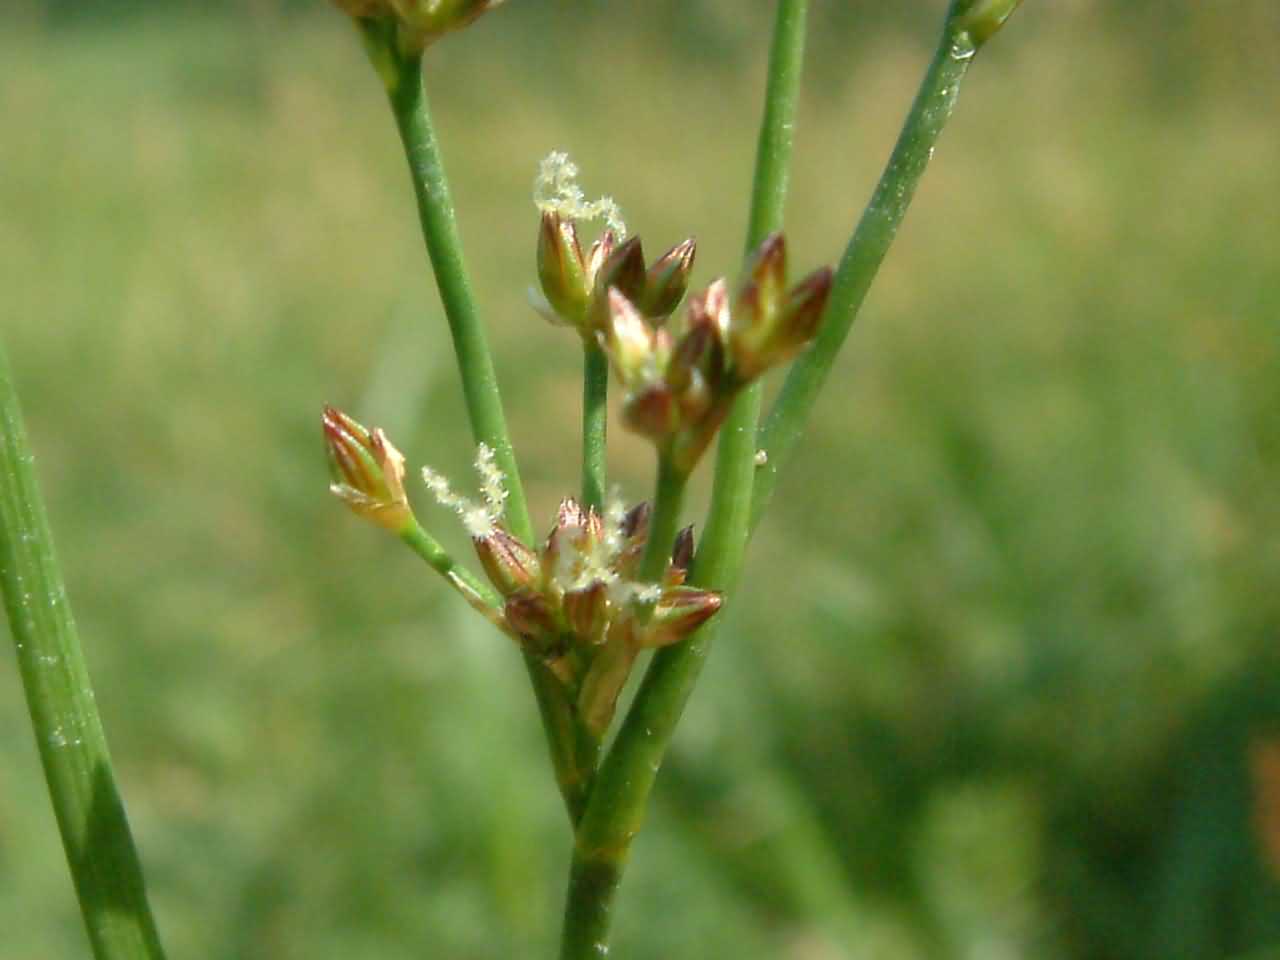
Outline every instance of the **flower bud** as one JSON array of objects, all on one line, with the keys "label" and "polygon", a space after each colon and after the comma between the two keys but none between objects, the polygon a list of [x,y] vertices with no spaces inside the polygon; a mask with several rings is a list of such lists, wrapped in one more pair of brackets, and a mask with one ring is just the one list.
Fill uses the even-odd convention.
[{"label": "flower bud", "polygon": [[528,648],[542,656],[551,655],[559,644],[560,625],[549,601],[541,594],[528,590],[520,590],[507,597],[504,606],[504,616],[508,625],[525,640]]},{"label": "flower bud", "polygon": [[693,238],[689,238],[665,253],[650,266],[645,276],[643,293],[639,295],[638,306],[646,316],[656,319],[665,319],[673,313],[683,298],[688,286],[696,251],[696,243]]},{"label": "flower bud", "polygon": [[424,47],[445,33],[464,27],[489,10],[501,4],[502,0],[387,0],[419,47]]},{"label": "flower bud", "polygon": [[690,587],[678,586],[666,589],[654,607],[652,614],[639,639],[640,646],[655,647],[671,645],[685,638],[718,611],[723,603],[720,593]]},{"label": "flower bud", "polygon": [[537,250],[537,269],[542,292],[558,317],[566,323],[580,324],[590,298],[585,265],[574,222],[564,220],[557,211],[543,212],[540,222]]},{"label": "flower bud", "polygon": [[781,233],[773,233],[767,237],[751,255],[733,307],[730,341],[736,374],[744,381],[753,379],[769,365],[761,358],[767,344],[775,334],[786,291],[786,260],[785,241]]},{"label": "flower bud", "polygon": [[770,328],[758,332],[750,349],[744,348],[735,354],[735,366],[743,379],[751,379],[770,367],[786,362],[803,348],[817,333],[831,289],[832,271],[824,267],[814,272],[790,291]]},{"label": "flower bud", "polygon": [[624,514],[621,531],[624,536],[629,539],[638,538],[643,539],[647,537],[648,527],[652,512],[652,503],[646,500],[638,503]]},{"label": "flower bud", "polygon": [[668,440],[680,425],[680,410],[675,396],[668,385],[660,381],[629,393],[623,404],[622,414],[625,422],[632,430],[661,444]]},{"label": "flower bud", "polygon": [[694,529],[692,524],[685,527],[679,531],[674,542],[671,559],[671,568],[683,572],[687,571],[693,558],[695,546]]},{"label": "flower bud", "polygon": [[607,228],[589,249],[585,264],[588,286],[595,290],[595,279],[600,272],[604,263],[610,257],[617,242],[617,236],[613,230]]},{"label": "flower bud", "polygon": [[608,292],[608,317],[603,343],[623,383],[630,387],[642,382],[650,372],[654,372],[655,334],[638,309],[622,292],[615,288],[610,288]]},{"label": "flower bud", "polygon": [[639,650],[634,638],[634,624],[630,619],[617,624],[609,631],[608,639],[593,659],[582,682],[577,704],[579,713],[587,727],[598,737],[602,737],[607,730],[615,712],[617,701],[634,666]]},{"label": "flower bud", "polygon": [[518,590],[535,587],[540,577],[540,565],[536,552],[501,527],[495,526],[484,536],[474,538],[473,542],[478,556],[488,578],[503,596],[508,596]]},{"label": "flower bud", "polygon": [[748,328],[768,327],[780,306],[786,286],[786,249],[784,236],[778,231],[766,237],[750,256],[734,307],[736,321]]},{"label": "flower bud", "polygon": [[689,305],[689,329],[702,325],[708,325],[717,333],[717,338],[723,340],[728,336],[731,326],[731,316],[727,283],[722,277],[712,283],[704,292],[691,298]]},{"label": "flower bud", "polygon": [[605,297],[610,289],[616,289],[634,303],[644,292],[646,279],[642,244],[639,236],[633,236],[622,243],[612,247],[594,275],[594,288],[598,297]]},{"label": "flower bud", "polygon": [[972,45],[971,54],[1000,29],[1020,4],[1022,0],[955,0],[950,13],[949,22],[959,34],[967,35],[967,39]]},{"label": "flower bud", "polygon": [[414,520],[403,485],[404,459],[379,428],[370,432],[360,424],[331,406],[325,405],[322,419],[331,474],[330,492],[345,502],[353,512],[395,533],[400,533]]},{"label": "flower bud", "polygon": [[566,592],[563,599],[564,615],[569,627],[576,636],[587,643],[593,645],[600,643],[608,623],[608,585],[601,581],[596,581],[584,589]]}]

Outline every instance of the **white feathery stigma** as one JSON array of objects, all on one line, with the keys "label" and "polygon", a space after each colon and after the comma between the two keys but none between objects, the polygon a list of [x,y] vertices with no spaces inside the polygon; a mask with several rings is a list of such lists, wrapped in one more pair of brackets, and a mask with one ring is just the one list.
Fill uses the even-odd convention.
[{"label": "white feathery stigma", "polygon": [[579,170],[565,152],[553,151],[542,160],[534,181],[533,198],[535,204],[543,213],[557,213],[566,220],[594,221],[602,219],[620,240],[627,236],[627,228],[620,209],[612,197],[604,196],[589,203],[577,181]]},{"label": "white feathery stigma", "polygon": [[423,467],[422,475],[427,487],[440,505],[457,513],[470,536],[477,539],[492,535],[499,520],[503,517],[505,501],[509,493],[504,484],[505,476],[497,465],[494,453],[487,444],[481,443],[477,449],[475,469],[480,481],[481,503],[477,503],[462,495],[455,493],[443,475],[429,467]]}]

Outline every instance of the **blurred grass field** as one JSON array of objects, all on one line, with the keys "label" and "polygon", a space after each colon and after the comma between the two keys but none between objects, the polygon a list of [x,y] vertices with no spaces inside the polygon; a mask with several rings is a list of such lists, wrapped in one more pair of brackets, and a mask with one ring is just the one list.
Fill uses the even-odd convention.
[{"label": "blurred grass field", "polygon": [[[1269,2],[1110,5],[1030,2],[975,68],[920,195],[752,551],[745,588],[684,722],[622,892],[615,955],[627,958],[1199,960],[1280,950],[1280,136],[1280,20]],[[0,35],[0,316],[109,736],[171,956],[237,960],[551,957],[555,948],[568,840],[519,660],[396,544],[355,523],[327,494],[317,414],[327,400],[387,429],[411,459],[463,480],[473,451],[389,113],[350,29],[328,9],[277,10],[273,3],[66,21],[32,2]],[[613,193],[653,253],[696,233],[700,282],[733,269],[741,245],[765,54],[766,5],[698,3],[694,27],[667,43],[643,5],[522,1],[436,49],[427,76],[535,514],[545,520],[576,478],[577,348],[527,309],[535,224],[529,184],[543,154],[566,148],[582,166],[587,191]],[[940,1],[893,24],[821,3],[788,223],[796,268],[835,260],[887,154],[931,45]],[[87,956],[14,669],[0,665],[0,959]],[[634,499],[648,494],[649,453],[616,430],[611,469]],[[461,554],[462,531],[420,497],[423,516]]]}]

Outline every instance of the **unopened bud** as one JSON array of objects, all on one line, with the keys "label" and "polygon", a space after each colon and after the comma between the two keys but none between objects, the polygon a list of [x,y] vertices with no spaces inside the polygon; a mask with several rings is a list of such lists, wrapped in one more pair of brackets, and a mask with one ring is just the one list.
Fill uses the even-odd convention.
[{"label": "unopened bud", "polygon": [[704,324],[708,325],[717,333],[717,337],[722,340],[728,336],[731,323],[731,315],[727,283],[722,277],[712,283],[704,292],[691,298],[689,305],[689,325],[691,329]]},{"label": "unopened bud", "polygon": [[736,325],[753,328],[769,325],[780,306],[786,287],[786,248],[784,236],[778,231],[766,237],[750,256],[734,307]]},{"label": "unopened bud", "polygon": [[710,355],[720,347],[719,330],[709,322],[699,322],[692,325],[676,344],[667,367],[666,380],[673,390],[681,392],[689,387],[691,379],[701,370],[707,369],[714,365],[714,359]]},{"label": "unopened bud", "polygon": [[683,298],[687,290],[696,252],[696,243],[693,238],[689,238],[665,253],[650,266],[644,278],[644,290],[639,299],[639,307],[646,316],[656,319],[664,319],[673,313]]},{"label": "unopened bud", "polygon": [[611,628],[607,641],[594,658],[582,682],[577,704],[579,713],[587,727],[598,737],[602,737],[607,730],[616,709],[617,702],[635,663],[639,650],[634,641],[632,621],[626,621]]},{"label": "unopened bud", "polygon": [[489,10],[501,4],[502,0],[388,0],[408,32],[420,46],[424,47],[445,33],[464,27]]},{"label": "unopened bud", "polygon": [[631,386],[642,380],[644,374],[654,366],[655,334],[638,309],[622,292],[612,287],[608,292],[608,319],[604,337],[604,345],[623,383]]},{"label": "unopened bud", "polygon": [[540,594],[529,590],[521,590],[506,598],[504,606],[504,617],[511,629],[524,638],[532,652],[544,656],[554,653],[559,643],[560,626],[548,600]]},{"label": "unopened bud", "polygon": [[641,240],[639,236],[634,236],[612,248],[594,275],[594,285],[597,296],[603,296],[611,289],[615,288],[634,303],[644,292],[646,275]]},{"label": "unopened bud", "polygon": [[353,512],[395,533],[400,533],[412,522],[413,517],[403,485],[404,458],[379,429],[370,431],[337,409],[326,404],[322,419],[331,476],[330,491],[345,503]]},{"label": "unopened bud", "polygon": [[568,324],[579,324],[586,309],[590,295],[583,256],[574,223],[563,219],[556,211],[543,212],[540,222],[537,250],[537,269],[542,292],[558,317]]},{"label": "unopened bud", "polygon": [[824,267],[815,271],[789,291],[778,321],[774,340],[770,345],[773,351],[767,363],[772,365],[786,361],[815,337],[819,329],[832,286],[833,275],[830,268]]},{"label": "unopened bud", "polygon": [[563,607],[565,618],[574,634],[587,643],[594,645],[602,641],[608,618],[608,585],[601,581],[597,581],[583,589],[566,592],[563,599]]},{"label": "unopened bud", "polygon": [[815,271],[789,291],[770,323],[749,329],[733,340],[736,375],[745,380],[752,379],[771,367],[787,361],[802,349],[817,333],[831,289],[832,271],[824,267]]},{"label": "unopened bud", "polygon": [[658,382],[631,392],[623,403],[623,419],[632,430],[661,444],[672,435],[680,425],[680,411],[676,397],[665,382]]},{"label": "unopened bud", "polygon": [[674,542],[671,559],[671,566],[675,569],[681,571],[687,571],[692,561],[695,546],[694,531],[693,525],[689,525],[679,531]]},{"label": "unopened bud", "polygon": [[666,589],[656,604],[640,639],[641,645],[647,647],[666,646],[678,642],[686,637],[717,612],[723,603],[720,593],[689,587],[677,586]]},{"label": "unopened bud", "polygon": [[652,513],[652,505],[650,501],[641,501],[629,510],[624,516],[622,523],[621,531],[626,538],[647,537],[649,521]]},{"label": "unopened bud", "polygon": [[520,589],[530,588],[536,585],[540,574],[540,565],[536,552],[501,527],[494,526],[490,532],[483,536],[474,538],[473,542],[478,556],[488,578],[503,596],[508,596]]},{"label": "unopened bud", "polygon": [[604,263],[610,256],[618,241],[616,233],[610,229],[606,229],[590,247],[586,260],[586,271],[588,285],[594,289],[595,279],[600,272]]},{"label": "unopened bud", "polygon": [[981,47],[986,41],[1000,29],[1020,4],[1022,0],[955,0],[950,15],[950,22],[959,33],[966,34],[974,50]]}]

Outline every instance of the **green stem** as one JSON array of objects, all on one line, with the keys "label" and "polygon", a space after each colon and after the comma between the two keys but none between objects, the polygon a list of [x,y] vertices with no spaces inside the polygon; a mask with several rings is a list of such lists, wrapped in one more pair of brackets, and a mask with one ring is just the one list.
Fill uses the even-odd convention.
[{"label": "green stem", "polygon": [[905,215],[943,129],[953,111],[961,83],[973,58],[973,42],[955,26],[955,17],[951,16],[887,165],[847,247],[835,275],[823,323],[814,345],[793,364],[760,432],[758,446],[767,451],[767,462],[757,473],[749,523],[753,529],[772,497],[779,471],[789,459],[836,358]]},{"label": "green stem", "polygon": [[[589,790],[586,807],[577,823],[574,853],[567,899],[561,953],[563,960],[604,957],[608,952],[608,932],[612,906],[629,847],[643,814],[643,795],[638,804],[630,783],[619,780],[614,748]],[[639,579],[644,582],[658,582],[665,572],[678,530],[688,475],[676,468],[668,455],[659,457],[656,487],[645,550],[640,567]]]},{"label": "green stem", "polygon": [[23,686],[53,807],[94,955],[99,960],[160,960],[164,956],[146,894],[142,871],[112,769],[108,749],[56,556],[49,524],[35,476],[33,460],[4,351],[0,347],[0,579]]},{"label": "green stem", "polygon": [[500,393],[484,327],[481,322],[467,272],[450,190],[431,117],[422,75],[420,54],[395,58],[395,82],[387,91],[409,164],[423,233],[451,334],[474,440],[489,445],[507,480],[506,517],[513,533],[526,542],[532,541],[532,528],[515,458],[507,431]]},{"label": "green stem", "polygon": [[583,506],[593,507],[598,511],[603,509],[606,493],[606,465],[607,397],[609,370],[607,356],[597,344],[585,344],[584,352],[582,479]]},{"label": "green stem", "polygon": [[567,902],[569,906],[560,954],[561,960],[600,960],[608,955],[608,940],[614,897],[624,864],[622,859],[585,857],[575,849],[571,867]]},{"label": "green stem", "polygon": [[464,567],[457,563],[449,553],[414,520],[400,534],[401,539],[430,566],[443,577],[473,606],[482,605],[494,610],[500,610],[502,601],[495,591]]},{"label": "green stem", "polygon": [[[807,6],[805,0],[780,3],[777,11],[763,119],[758,139],[755,177],[745,250],[748,255],[771,233],[782,229],[803,65]],[[696,584],[726,591],[733,589],[741,570],[749,531],[748,525],[755,475],[756,433],[763,401],[763,384],[757,381],[738,397],[721,431],[707,528],[700,544],[692,579]],[[700,656],[705,656],[710,643],[700,645]],[[690,685],[697,675],[697,668],[686,678]]]},{"label": "green stem", "polygon": [[[427,248],[450,329],[474,440],[488,444],[507,479],[506,514],[512,533],[527,543],[533,542],[533,530],[506,424],[494,367],[467,274],[452,201],[427,102],[421,67],[421,54],[406,54],[398,48],[394,26],[385,21],[359,21],[369,56],[384,83],[406,153]],[[556,773],[571,819],[575,821],[583,808],[597,752],[585,748],[568,694],[546,665],[526,653],[525,662],[535,694]]]},{"label": "green stem", "polygon": [[675,467],[670,457],[664,455],[659,457],[652,512],[650,516],[646,543],[639,570],[639,581],[646,583],[655,583],[661,580],[666,570],[679,528],[681,512],[688,476]]},{"label": "green stem", "polygon": [[[657,652],[597,778],[584,816],[579,823],[566,912],[561,960],[596,958],[606,955],[611,907],[632,840],[640,828],[657,770],[710,646],[713,631],[703,629],[683,643]],[[760,132],[746,249],[751,251],[766,235],[780,227],[786,193],[804,49],[807,0],[779,0],[770,55],[764,117]],[[754,467],[755,429],[762,401],[758,386],[743,392],[722,428],[709,524],[698,551],[695,573],[698,583],[726,588],[736,576],[745,546]],[[668,516],[662,494],[669,465],[660,465],[659,484],[641,578],[655,580],[664,568],[678,523],[678,508]]]}]

